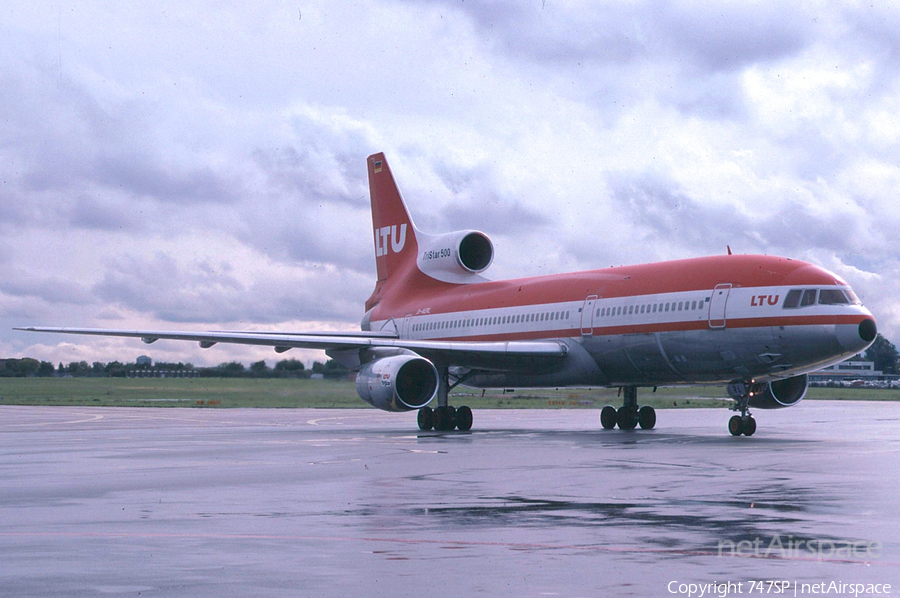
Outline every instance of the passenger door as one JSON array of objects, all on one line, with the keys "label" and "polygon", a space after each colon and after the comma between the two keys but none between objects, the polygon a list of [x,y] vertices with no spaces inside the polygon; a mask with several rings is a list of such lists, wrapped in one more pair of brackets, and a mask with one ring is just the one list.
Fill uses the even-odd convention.
[{"label": "passenger door", "polygon": [[728,298],[733,285],[730,283],[724,283],[716,286],[713,291],[710,301],[709,310],[709,327],[712,329],[721,329],[726,327],[726,310]]},{"label": "passenger door", "polygon": [[598,295],[590,295],[585,299],[581,315],[581,332],[582,336],[592,336],[594,311],[594,307],[598,299]]}]

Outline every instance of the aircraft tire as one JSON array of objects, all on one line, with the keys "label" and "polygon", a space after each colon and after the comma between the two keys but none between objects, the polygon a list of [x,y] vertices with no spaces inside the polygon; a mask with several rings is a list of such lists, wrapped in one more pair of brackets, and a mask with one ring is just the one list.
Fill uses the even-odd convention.
[{"label": "aircraft tire", "polygon": [[650,429],[654,428],[656,421],[655,409],[649,406],[645,406],[640,408],[638,415],[639,422],[641,429]]},{"label": "aircraft tire", "polygon": [[447,414],[447,425],[446,430],[450,431],[454,430],[457,426],[457,421],[458,421],[456,408],[450,406],[446,406]]},{"label": "aircraft tire", "polygon": [[447,407],[440,406],[435,408],[433,414],[433,428],[437,431],[445,431],[449,429],[447,426],[448,422]]},{"label": "aircraft tire", "polygon": [[728,429],[730,433],[734,436],[740,436],[744,430],[743,421],[740,415],[736,415],[729,419],[728,425]]},{"label": "aircraft tire", "polygon": [[743,434],[748,437],[753,435],[755,432],[757,427],[755,419],[750,416],[743,424]]},{"label": "aircraft tire", "polygon": [[429,407],[424,407],[418,410],[417,421],[419,429],[423,431],[431,430],[434,424],[434,419],[433,410]]},{"label": "aircraft tire", "polygon": [[607,405],[602,408],[600,415],[600,421],[603,428],[609,430],[614,429],[617,424],[617,414],[616,410],[613,406]]},{"label": "aircraft tire", "polygon": [[457,428],[461,431],[468,431],[471,429],[473,422],[473,417],[472,410],[467,406],[461,406],[456,410]]},{"label": "aircraft tire", "polygon": [[637,424],[637,414],[633,408],[625,406],[622,407],[617,410],[617,424],[621,430],[633,430]]}]

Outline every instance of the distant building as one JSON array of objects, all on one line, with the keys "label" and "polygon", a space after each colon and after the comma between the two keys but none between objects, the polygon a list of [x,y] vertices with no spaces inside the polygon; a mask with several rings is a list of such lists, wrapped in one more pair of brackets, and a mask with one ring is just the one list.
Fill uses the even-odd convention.
[{"label": "distant building", "polygon": [[853,378],[869,378],[882,375],[881,370],[875,370],[875,361],[855,361],[847,360],[820,370],[814,374],[817,376],[829,376],[833,378],[845,378],[849,376]]},{"label": "distant building", "polygon": [[136,364],[139,366],[152,367],[152,361],[151,357],[144,355],[137,357]]},{"label": "distant building", "polygon": [[874,361],[865,361],[853,360],[851,359],[828,367],[810,374],[810,379],[814,381],[864,379],[881,379],[883,376],[883,372],[879,370],[874,370]]}]

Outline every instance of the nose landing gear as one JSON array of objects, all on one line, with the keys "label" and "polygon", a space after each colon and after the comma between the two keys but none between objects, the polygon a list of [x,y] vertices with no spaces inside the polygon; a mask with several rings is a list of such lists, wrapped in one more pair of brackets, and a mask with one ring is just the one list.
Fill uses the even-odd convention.
[{"label": "nose landing gear", "polygon": [[643,429],[651,429],[655,426],[656,420],[655,410],[649,406],[637,407],[637,387],[624,387],[624,405],[618,409],[609,405],[605,406],[601,411],[600,418],[601,424],[604,429],[612,429],[617,426],[622,430],[631,430],[639,425]]}]

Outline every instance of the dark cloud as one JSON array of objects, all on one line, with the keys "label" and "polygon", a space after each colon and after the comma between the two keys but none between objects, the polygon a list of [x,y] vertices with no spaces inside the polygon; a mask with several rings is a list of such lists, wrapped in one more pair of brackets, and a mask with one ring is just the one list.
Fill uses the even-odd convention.
[{"label": "dark cloud", "polygon": [[[713,72],[738,70],[752,64],[776,61],[795,54],[807,46],[814,37],[813,32],[815,14],[798,4],[767,4],[740,2],[720,2],[713,5],[686,3],[665,4],[654,20],[654,29],[658,29],[663,40],[659,47],[660,51],[673,50],[696,68],[702,65]],[[647,10],[651,6],[644,4],[639,10]]]},{"label": "dark cloud", "polygon": [[51,305],[82,306],[88,306],[96,303],[96,298],[92,294],[89,288],[83,284],[55,276],[48,276],[42,273],[29,273],[17,268],[5,268],[0,279],[0,291],[10,296],[30,300],[39,300]]},{"label": "dark cloud", "polygon": [[796,256],[811,250],[823,248],[839,251],[851,251],[858,234],[856,217],[842,211],[817,209],[814,195],[785,192],[781,198],[754,198],[751,193],[735,201],[752,205],[755,199],[775,200],[776,207],[769,213],[761,216],[752,216],[727,204],[701,201],[685,192],[676,182],[658,173],[615,175],[610,180],[611,200],[620,206],[644,236],[638,242],[681,246],[687,253],[700,247],[716,252],[728,246],[742,253],[770,253]]},{"label": "dark cloud", "polygon": [[586,61],[598,64],[631,65],[644,61],[659,60],[690,64],[689,71],[704,67],[709,71],[734,71],[752,63],[776,60],[795,53],[809,43],[814,15],[794,5],[722,2],[713,6],[688,3],[665,3],[654,0],[624,3],[576,3],[540,2],[514,3],[491,0],[443,1],[447,9],[464,12],[496,50],[521,58],[556,65],[564,63],[571,65]]},{"label": "dark cloud", "polygon": [[146,221],[142,216],[140,209],[134,202],[117,202],[105,201],[95,197],[81,196],[76,199],[70,216],[72,225],[81,228],[108,231],[135,231],[141,228]]},{"label": "dark cloud", "polygon": [[151,198],[159,201],[192,204],[200,203],[225,204],[233,203],[245,194],[241,179],[218,172],[209,166],[181,166],[165,165],[158,156],[131,155],[104,155],[97,156],[92,167],[93,174],[91,180],[111,189],[136,197]]},{"label": "dark cloud", "polygon": [[[165,253],[155,252],[147,256],[124,255],[109,260],[103,278],[92,290],[104,302],[138,312],[150,314],[160,320],[173,323],[202,323],[209,324],[225,322],[260,323],[275,323],[298,319],[321,320],[357,320],[363,313],[363,302],[374,286],[374,275],[370,281],[357,275],[324,267],[293,271],[289,279],[262,273],[237,272],[228,262],[192,261],[186,267]],[[240,276],[253,280],[246,284],[239,281]]]},{"label": "dark cloud", "polygon": [[[420,198],[408,202],[417,226],[428,233],[440,233],[466,229],[478,229],[489,234],[519,233],[524,235],[553,224],[553,217],[532,208],[522,201],[498,191],[500,178],[493,168],[483,163],[473,166],[465,166],[442,159],[433,166],[435,173],[448,191],[447,196],[438,211]],[[440,193],[438,188],[431,193]]]}]

